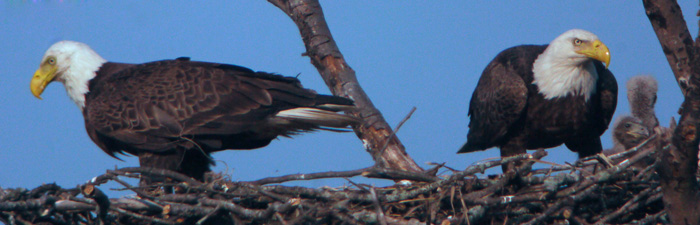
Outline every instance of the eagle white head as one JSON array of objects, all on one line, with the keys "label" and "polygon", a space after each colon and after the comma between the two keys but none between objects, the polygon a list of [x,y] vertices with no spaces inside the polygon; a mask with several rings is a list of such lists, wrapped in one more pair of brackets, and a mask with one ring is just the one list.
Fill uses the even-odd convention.
[{"label": "eagle white head", "polygon": [[544,95],[546,99],[551,99],[559,97],[564,97],[568,95],[583,95],[587,101],[596,90],[596,83],[598,75],[592,60],[597,60],[605,63],[606,67],[610,64],[610,53],[608,48],[599,40],[597,36],[590,32],[578,29],[572,29],[562,34],[553,40],[544,52],[538,56],[533,65],[534,84],[538,86],[540,92]]},{"label": "eagle white head", "polygon": [[45,53],[41,61],[39,69],[35,72],[30,84],[30,88],[34,96],[41,99],[41,95],[48,84],[54,81],[58,81],[63,83],[69,96],[78,106],[82,110],[85,104],[85,95],[88,91],[88,82],[96,76],[96,71],[107,61],[100,56],[87,45],[83,43],[71,41],[61,41],[52,45]]}]

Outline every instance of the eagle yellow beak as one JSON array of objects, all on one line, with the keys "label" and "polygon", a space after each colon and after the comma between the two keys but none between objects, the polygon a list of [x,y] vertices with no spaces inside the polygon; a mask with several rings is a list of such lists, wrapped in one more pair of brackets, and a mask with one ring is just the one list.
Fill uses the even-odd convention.
[{"label": "eagle yellow beak", "polygon": [[36,98],[41,99],[40,95],[41,95],[48,84],[53,81],[56,75],[57,67],[56,65],[44,64],[35,72],[32,79],[30,83],[30,88],[32,93]]},{"label": "eagle yellow beak", "polygon": [[608,47],[599,40],[596,40],[591,43],[587,43],[581,46],[580,50],[576,51],[578,53],[605,63],[606,69],[609,67],[610,63],[610,53]]}]

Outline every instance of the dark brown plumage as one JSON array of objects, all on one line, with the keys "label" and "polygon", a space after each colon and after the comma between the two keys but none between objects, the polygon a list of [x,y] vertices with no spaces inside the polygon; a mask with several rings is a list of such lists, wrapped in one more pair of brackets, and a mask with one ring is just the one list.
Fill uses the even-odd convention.
[{"label": "dark brown plumage", "polygon": [[[303,88],[298,79],[261,72],[256,72],[240,66],[192,61],[186,58],[159,61],[141,64],[127,64],[106,62],[96,55],[90,57],[92,50],[84,44],[72,42],[65,43],[59,42],[47,51],[40,69],[58,67],[56,78],[48,79],[62,81],[71,96],[82,109],[85,120],[85,126],[90,137],[104,152],[115,158],[116,153],[138,155],[141,166],[174,170],[201,180],[211,164],[210,153],[228,149],[256,149],[267,145],[275,138],[318,129],[344,128],[357,122],[357,118],[337,113],[342,110],[349,110],[354,107],[352,101],[345,98],[318,94],[311,90]],[[88,92],[81,92],[68,80],[84,80]],[[81,60],[98,67],[78,70]],[[32,91],[39,81],[32,80]],[[65,59],[66,53],[70,53],[71,59]]]},{"label": "dark brown plumage", "polygon": [[[344,98],[320,95],[302,87],[297,79],[253,71],[237,66],[190,61],[185,59],[153,62],[139,65],[105,63],[97,73],[97,77],[90,81],[89,92],[86,96],[86,106],[83,112],[88,132],[95,143],[111,156],[122,151],[139,156],[142,166],[162,167],[182,172],[199,179],[204,172],[208,171],[208,153],[228,149],[252,149],[266,146],[279,135],[286,136],[319,128],[323,125],[335,127],[347,127],[354,119],[335,115],[339,121],[325,121],[332,124],[316,124],[303,119],[284,118],[275,116],[282,111],[301,107],[337,111],[328,105],[351,107],[352,102]],[[110,73],[118,67],[124,68],[116,72]]]},{"label": "dark brown plumage", "polygon": [[[483,72],[470,101],[469,110],[470,121],[466,144],[460,149],[459,153],[483,150],[493,147],[500,147],[502,157],[525,153],[526,149],[549,148],[564,144],[581,157],[593,155],[602,151],[600,137],[608,127],[617,103],[617,83],[611,72],[599,61],[579,55],[579,47],[596,48],[593,43],[597,42],[602,45],[593,34],[579,30],[572,30],[563,34],[548,45],[541,46],[529,45],[516,46],[505,50],[496,56]],[[554,45],[558,46],[548,52],[544,51]],[[538,66],[532,65],[542,58]],[[540,71],[541,75],[535,75],[534,71]],[[571,73],[560,71],[579,71]]]}]

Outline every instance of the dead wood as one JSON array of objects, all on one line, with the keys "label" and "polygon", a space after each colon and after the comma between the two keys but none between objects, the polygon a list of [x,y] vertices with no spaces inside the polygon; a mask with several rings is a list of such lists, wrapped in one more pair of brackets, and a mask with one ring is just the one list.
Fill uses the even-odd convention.
[{"label": "dead wood", "polygon": [[[112,170],[77,188],[62,188],[54,184],[43,185],[32,190],[19,189],[0,189],[0,221],[9,224],[37,223],[60,224],[233,224],[388,224],[546,224],[567,222],[573,224],[606,223],[668,223],[661,198],[662,194],[659,177],[653,169],[635,170],[630,166],[636,162],[655,158],[654,153],[672,145],[658,146],[659,141],[646,141],[636,148],[641,150],[635,154],[621,154],[620,163],[606,169],[588,171],[596,159],[582,162],[566,171],[547,173],[528,173],[532,163],[542,162],[547,153],[541,150],[533,153],[479,163],[449,174],[422,181],[413,180],[410,184],[385,187],[375,187],[355,183],[351,186],[332,188],[313,188],[278,185],[260,185],[258,181],[244,182],[233,182],[215,174],[208,177],[206,182],[193,182],[174,172],[154,170],[150,168],[127,168]],[[176,193],[168,194],[135,188],[124,181],[128,179],[137,181],[140,176],[161,176],[170,180],[161,186],[174,188]],[[517,160],[525,160],[521,167],[510,173],[495,176],[481,177],[475,176],[484,170]],[[99,188],[99,184],[115,182],[124,186],[121,190],[134,193],[139,197],[108,198]],[[314,178],[344,177],[348,174],[361,174],[375,167],[346,172],[329,172]],[[388,172],[386,179],[399,179]],[[295,179],[276,179],[282,183]]]},{"label": "dead wood", "polygon": [[327,24],[320,3],[316,0],[268,0],[279,8],[294,21],[299,30],[307,52],[303,54],[311,59],[311,63],[316,67],[326,84],[334,95],[347,97],[355,101],[357,109],[349,113],[364,120],[361,124],[353,128],[356,134],[363,143],[366,149],[372,156],[376,164],[382,167],[410,171],[423,171],[405,151],[404,147],[383,117],[381,113],[373,104],[360,85],[355,72],[346,62],[334,40]]},{"label": "dead wood", "polygon": [[700,187],[695,177],[698,167],[698,128],[700,124],[700,56],[698,52],[699,41],[693,41],[689,32],[680,7],[675,0],[643,0],[646,12],[681,90],[685,98],[680,110],[681,117],[678,125],[674,130],[670,141],[672,145],[669,149],[661,153],[661,158],[657,170],[661,178],[661,184],[665,206],[668,210],[669,216],[674,224],[700,224],[700,197],[698,191]]}]

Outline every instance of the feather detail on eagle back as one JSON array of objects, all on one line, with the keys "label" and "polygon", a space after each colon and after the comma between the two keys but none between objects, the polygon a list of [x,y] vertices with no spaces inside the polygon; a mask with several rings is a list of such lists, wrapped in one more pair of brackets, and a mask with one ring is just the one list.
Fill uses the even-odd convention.
[{"label": "feather detail on eagle back", "polygon": [[[254,72],[246,68],[236,66],[181,60],[165,60],[133,66],[113,74],[99,74],[98,77],[104,77],[91,84],[92,90],[98,90],[89,94],[85,114],[88,126],[104,136],[110,137],[132,148],[157,152],[166,151],[180,144],[190,148],[193,143],[187,139],[208,138],[243,135],[252,140],[240,140],[241,144],[222,141],[196,143],[207,152],[229,149],[248,149],[267,145],[258,142],[268,142],[279,135],[287,136],[298,132],[312,130],[327,126],[344,128],[349,124],[357,122],[356,118],[325,109],[316,108],[318,98],[325,101],[334,100],[351,107],[352,102],[341,98],[329,96],[320,97],[313,91],[302,88],[297,79],[259,72]],[[308,112],[315,112],[311,116]]]}]

